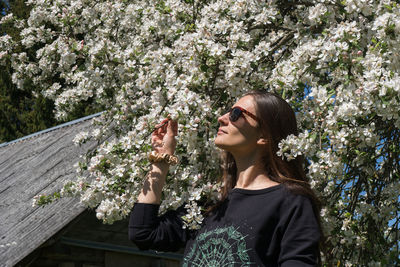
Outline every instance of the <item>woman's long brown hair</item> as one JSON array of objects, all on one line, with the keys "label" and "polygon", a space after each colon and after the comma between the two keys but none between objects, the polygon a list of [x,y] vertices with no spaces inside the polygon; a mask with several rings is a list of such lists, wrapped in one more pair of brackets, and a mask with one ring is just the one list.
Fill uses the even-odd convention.
[{"label": "woman's long brown hair", "polygon": [[[320,230],[321,237],[320,246],[323,239],[320,216],[321,203],[311,188],[309,181],[305,173],[304,160],[303,156],[298,156],[294,159],[288,161],[277,155],[278,147],[279,142],[291,134],[298,135],[297,123],[294,111],[286,101],[279,96],[271,92],[251,91],[244,96],[252,96],[256,104],[256,114],[259,119],[260,129],[264,137],[268,142],[263,160],[266,175],[273,181],[283,184],[287,190],[295,194],[304,195],[310,199]],[[219,206],[226,198],[231,190],[235,187],[237,180],[237,167],[233,155],[225,150],[222,156],[222,176],[223,186],[221,194],[221,200],[211,210]]]}]

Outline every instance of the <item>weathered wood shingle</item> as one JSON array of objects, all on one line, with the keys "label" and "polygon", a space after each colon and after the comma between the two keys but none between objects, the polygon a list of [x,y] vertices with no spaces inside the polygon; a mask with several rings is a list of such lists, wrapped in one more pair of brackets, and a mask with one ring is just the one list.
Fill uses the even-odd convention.
[{"label": "weathered wood shingle", "polygon": [[51,193],[63,186],[64,182],[75,178],[76,172],[73,166],[86,151],[95,147],[95,143],[88,143],[80,147],[74,145],[72,141],[76,134],[82,131],[90,131],[92,115],[85,118],[44,131],[16,141],[0,145],[0,266],[13,266],[38,247],[86,209],[75,198],[65,198],[44,207],[32,207],[32,198],[39,193]]}]

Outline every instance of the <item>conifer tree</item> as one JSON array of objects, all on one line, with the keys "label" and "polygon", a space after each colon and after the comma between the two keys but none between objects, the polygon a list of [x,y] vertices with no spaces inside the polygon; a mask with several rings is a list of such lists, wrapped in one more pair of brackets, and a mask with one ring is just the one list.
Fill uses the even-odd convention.
[{"label": "conifer tree", "polygon": [[[11,62],[7,61],[0,69],[0,143],[7,142],[27,135],[53,126],[58,124],[91,114],[102,109],[95,110],[88,107],[87,103],[83,103],[77,106],[74,111],[67,117],[59,121],[56,120],[54,114],[54,101],[44,97],[38,91],[31,83],[27,82],[24,90],[18,89],[16,85],[12,82],[12,73]],[[16,0],[9,3],[3,0],[0,3],[0,19],[10,13],[19,19],[28,19],[31,8],[24,3],[24,0]],[[7,34],[13,38],[18,43],[21,39],[20,34],[21,30],[15,27],[11,24],[0,25],[0,32]],[[25,51],[29,55],[35,48]],[[15,52],[21,52],[21,48],[16,48]]]}]

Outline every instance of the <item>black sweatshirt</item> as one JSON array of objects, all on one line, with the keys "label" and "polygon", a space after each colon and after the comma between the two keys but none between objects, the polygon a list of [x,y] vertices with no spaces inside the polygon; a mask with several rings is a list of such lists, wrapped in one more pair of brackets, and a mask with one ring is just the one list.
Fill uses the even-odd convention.
[{"label": "black sweatshirt", "polygon": [[224,203],[203,221],[201,229],[197,231],[190,231],[182,228],[183,223],[181,218],[186,212],[183,207],[158,217],[159,205],[136,203],[130,216],[129,231],[129,238],[141,249],[151,249],[163,251],[175,251],[186,245],[183,262],[183,266],[294,266],[316,266],[318,243],[320,235],[318,225],[309,199],[306,196],[291,194],[283,184],[259,190],[232,189]]}]

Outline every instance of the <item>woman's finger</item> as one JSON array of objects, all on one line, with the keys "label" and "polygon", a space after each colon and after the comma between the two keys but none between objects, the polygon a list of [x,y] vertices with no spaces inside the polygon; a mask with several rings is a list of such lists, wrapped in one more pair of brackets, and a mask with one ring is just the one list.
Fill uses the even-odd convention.
[{"label": "woman's finger", "polygon": [[174,120],[173,127],[174,136],[177,136],[178,134],[178,123],[179,122],[175,121]]},{"label": "woman's finger", "polygon": [[172,120],[171,119],[168,123],[167,133],[170,135],[176,136],[177,135],[178,125],[177,121]]},{"label": "woman's finger", "polygon": [[160,122],[160,123],[155,126],[154,130],[160,129],[159,128],[164,126],[168,120],[168,118],[165,119]]}]

